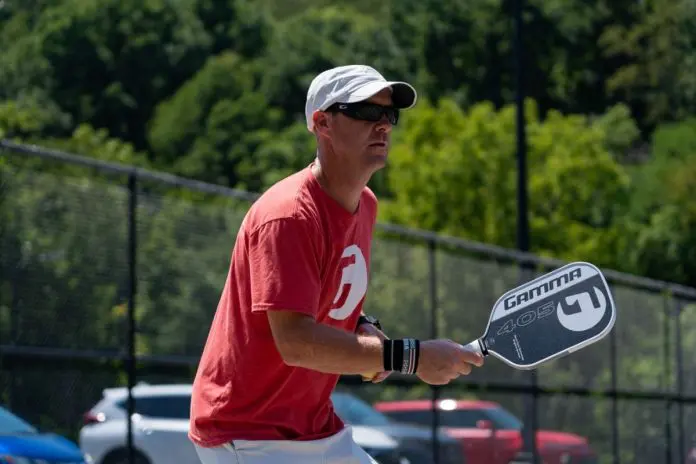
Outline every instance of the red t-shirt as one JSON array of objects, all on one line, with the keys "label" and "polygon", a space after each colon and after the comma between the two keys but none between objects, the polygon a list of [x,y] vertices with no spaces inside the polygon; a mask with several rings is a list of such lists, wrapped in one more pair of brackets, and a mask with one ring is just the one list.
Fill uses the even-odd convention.
[{"label": "red t-shirt", "polygon": [[225,286],[204,348],[193,386],[189,439],[200,446],[213,447],[236,439],[263,440],[313,440],[333,435],[345,426],[334,412],[330,396],[340,376],[286,365],[277,350],[265,312],[280,310],[300,312],[311,316],[318,322],[351,332],[355,330],[367,289],[371,240],[377,212],[377,199],[368,187],[363,191],[357,212],[352,215],[323,190],[311,171],[310,166],[273,186],[252,205],[238,233]]}]

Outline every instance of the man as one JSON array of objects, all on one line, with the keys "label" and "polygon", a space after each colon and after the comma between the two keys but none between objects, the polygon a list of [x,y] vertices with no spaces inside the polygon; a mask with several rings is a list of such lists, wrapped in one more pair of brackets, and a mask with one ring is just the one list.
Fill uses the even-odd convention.
[{"label": "man", "polygon": [[353,65],[331,69],[318,75],[309,87],[305,108],[307,127],[317,138],[317,157],[311,164],[268,189],[250,208],[238,233],[224,290],[202,355],[194,383],[189,434],[204,464],[224,463],[257,464],[317,464],[332,463],[359,464],[375,462],[353,442],[350,428],[334,413],[330,396],[341,374],[379,373],[368,378],[380,383],[392,370],[415,375],[429,384],[444,384],[482,364],[483,358],[448,340],[388,340],[375,323],[360,313],[368,285],[371,239],[377,215],[377,198],[366,185],[373,173],[385,166],[392,127],[398,123],[399,110],[414,106],[417,96],[412,86],[403,82],[389,82],[372,67]]}]

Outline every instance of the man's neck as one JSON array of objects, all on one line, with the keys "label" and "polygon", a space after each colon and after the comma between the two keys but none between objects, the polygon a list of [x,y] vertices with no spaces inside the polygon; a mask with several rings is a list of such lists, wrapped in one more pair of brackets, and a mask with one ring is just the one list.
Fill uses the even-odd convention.
[{"label": "man's neck", "polygon": [[366,184],[366,181],[356,179],[347,172],[340,172],[336,169],[333,169],[325,163],[321,163],[318,156],[312,168],[312,172],[323,189],[345,209],[352,214],[357,210],[362,192]]}]

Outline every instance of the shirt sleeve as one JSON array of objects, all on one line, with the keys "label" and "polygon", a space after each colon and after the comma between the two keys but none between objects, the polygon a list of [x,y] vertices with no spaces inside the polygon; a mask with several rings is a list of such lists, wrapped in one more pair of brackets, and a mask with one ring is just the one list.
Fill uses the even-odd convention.
[{"label": "shirt sleeve", "polygon": [[248,246],[252,307],[252,311],[287,310],[303,313],[315,317],[318,311],[321,284],[320,275],[320,241],[315,230],[307,219],[284,218],[271,221],[263,225],[250,237]]}]

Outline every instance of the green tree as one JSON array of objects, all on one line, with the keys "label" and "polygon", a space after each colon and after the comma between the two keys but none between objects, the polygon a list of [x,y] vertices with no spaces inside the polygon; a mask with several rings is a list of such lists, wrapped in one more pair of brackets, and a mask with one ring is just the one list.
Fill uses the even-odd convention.
[{"label": "green tree", "polygon": [[625,234],[632,246],[625,250],[624,259],[628,271],[658,279],[675,281],[687,285],[695,285],[696,271],[691,264],[695,244],[692,239],[692,229],[694,221],[693,194],[693,166],[696,161],[696,138],[694,134],[696,121],[692,118],[678,123],[661,124],[654,132],[649,154],[646,160],[631,168],[632,186],[630,194],[630,207],[624,221]]},{"label": "green tree", "polygon": [[696,154],[696,117],[692,116],[682,121],[675,123],[665,123],[658,126],[653,134],[651,148],[651,154],[654,159],[662,160],[675,159],[683,160]]},{"label": "green tree", "polygon": [[53,132],[52,129],[64,129],[68,124],[68,119],[55,107],[42,107],[39,101],[32,99],[24,99],[20,100],[10,100],[0,101],[0,138],[19,138],[31,136],[44,135]]},{"label": "green tree", "polygon": [[157,103],[172,93],[203,64],[210,46],[210,38],[187,2],[168,2],[164,0],[110,0],[106,1],[86,0],[64,0],[43,11],[31,36],[34,44],[38,40],[40,57],[49,66],[46,74],[51,80],[44,86],[61,109],[72,115],[76,124],[87,123],[99,128],[106,128],[111,135],[133,143],[139,149],[146,149],[145,136],[146,125]]},{"label": "green tree", "polygon": [[139,247],[138,252],[138,321],[139,327],[138,348],[140,353],[160,355],[181,355],[198,356],[203,345],[225,281],[229,264],[230,254],[238,228],[249,204],[245,201],[217,197],[214,202],[189,201],[166,194],[143,194],[140,198],[138,216]]},{"label": "green tree", "polygon": [[626,24],[610,24],[599,42],[608,57],[622,60],[621,66],[613,71],[607,83],[609,92],[631,103],[643,127],[653,128],[661,122],[679,120],[696,112],[696,33],[696,4],[687,0],[650,0],[642,2],[634,2],[632,9],[638,11],[636,21]]},{"label": "green tree", "polygon": [[643,167],[636,177],[640,181],[645,181],[644,186],[636,193],[632,219],[631,237],[634,244],[627,254],[633,267],[632,271],[638,274],[691,286],[696,285],[696,267],[693,262],[696,257],[696,242],[693,231],[696,226],[696,205],[693,201],[693,193],[696,186],[696,171],[694,167],[696,152],[687,157],[660,162],[655,161]]},{"label": "green tree", "polygon": [[[423,95],[434,101],[442,97],[452,98],[462,106],[488,100],[498,107],[513,101],[515,89],[513,2],[506,0],[487,0],[464,2],[434,0],[421,2],[409,1],[395,3],[390,7],[389,24],[401,48],[405,51],[412,75],[416,75]],[[551,108],[573,113],[603,113],[612,103],[607,94],[606,79],[622,63],[615,58],[605,57],[597,42],[608,26],[629,24],[634,17],[628,1],[613,2],[557,1],[534,1],[526,2],[524,14],[525,73],[523,79],[526,95],[536,101],[542,113]]]},{"label": "green tree", "polygon": [[113,309],[124,303],[126,295],[126,195],[117,188],[100,188],[82,179],[37,172],[31,169],[6,166],[3,173],[5,194],[2,206],[3,223],[1,259],[4,291],[0,305],[12,323],[2,327],[11,331],[1,337],[16,344],[73,348],[118,348],[124,346],[121,336],[123,319]]},{"label": "green tree", "polygon": [[[260,0],[259,3],[268,9],[275,19],[279,20],[283,20],[296,15],[304,13],[308,10],[314,8],[321,8],[339,6],[346,6],[342,2],[334,0]],[[384,18],[392,3],[391,0],[376,3],[370,0],[355,0],[350,3],[355,10],[364,14],[370,15],[376,19]]]},{"label": "green tree", "polygon": [[266,47],[272,30],[272,26],[266,8],[260,7],[258,2],[250,0],[193,0],[196,15],[201,21],[212,40],[210,55],[216,55],[225,51],[234,51],[247,58],[253,58],[262,54]]},{"label": "green tree", "polygon": [[[45,2],[6,2],[0,10],[0,48],[3,52],[0,56],[0,136],[7,137],[23,136],[28,134],[63,135],[68,134],[72,121],[69,114],[59,108],[50,94],[50,64],[40,53],[41,43],[39,35],[35,33],[34,26],[39,16],[38,4],[33,8],[32,3],[40,4]],[[3,11],[7,16],[2,18]]]},{"label": "green tree", "polygon": [[264,190],[283,178],[305,167],[314,159],[316,152],[316,143],[314,135],[309,132],[304,122],[297,122],[287,127],[277,134],[269,135],[258,148],[251,157],[245,159],[239,169],[240,177],[248,179],[254,179],[254,183],[244,182],[249,185],[258,185],[260,190]]},{"label": "green tree", "polygon": [[[424,101],[404,118],[404,126],[397,131],[397,140],[391,154],[388,178],[393,195],[382,217],[387,220],[506,247],[514,247],[516,211],[515,110],[509,106],[497,111],[488,103],[477,104],[464,114],[452,101],[444,100],[434,106]],[[545,120],[539,120],[534,104],[527,102],[530,212],[533,251],[560,257],[582,256],[604,265],[615,262],[603,249],[619,237],[613,221],[622,214],[627,202],[628,176],[606,148],[607,135],[601,123],[592,123],[582,116],[564,116],[552,111]]]},{"label": "green tree", "polygon": [[[96,129],[88,125],[81,125],[77,127],[70,137],[53,138],[44,136],[31,130],[41,123],[41,119],[31,119],[32,112],[10,111],[10,115],[17,121],[26,122],[25,130],[18,133],[18,138],[21,142],[37,145],[45,149],[51,149],[70,154],[79,155],[97,160],[120,164],[124,168],[135,166],[145,168],[151,167],[146,153],[137,151],[131,144],[109,136],[106,129]],[[93,181],[99,179],[108,182],[115,182],[125,185],[127,180],[118,177],[114,174],[97,170],[88,173],[83,166],[60,162],[50,161],[35,157],[18,154],[14,154],[7,157],[6,161],[8,165],[42,173],[49,173],[54,176],[63,176],[76,179],[87,177]],[[0,105],[0,136],[3,132],[2,113],[2,108]]]},{"label": "green tree", "polygon": [[403,52],[388,29],[377,19],[345,6],[332,6],[324,8],[311,8],[278,24],[262,63],[263,68],[262,91],[268,98],[271,105],[286,110],[286,123],[304,119],[304,108],[307,90],[314,76],[320,72],[335,66],[359,63],[367,63],[379,70],[388,78],[405,79],[406,63],[402,60]]},{"label": "green tree", "polygon": [[255,81],[256,69],[254,63],[247,62],[234,53],[224,53],[209,60],[204,67],[171,98],[166,100],[158,107],[150,129],[149,140],[156,154],[159,166],[168,166],[168,170],[185,176],[232,187],[240,187],[255,190],[259,188],[260,179],[250,176],[244,177],[240,175],[240,165],[249,166],[255,162],[253,155],[255,151],[274,131],[280,129],[279,122],[282,114],[280,110],[270,108],[265,95],[257,89]]}]

